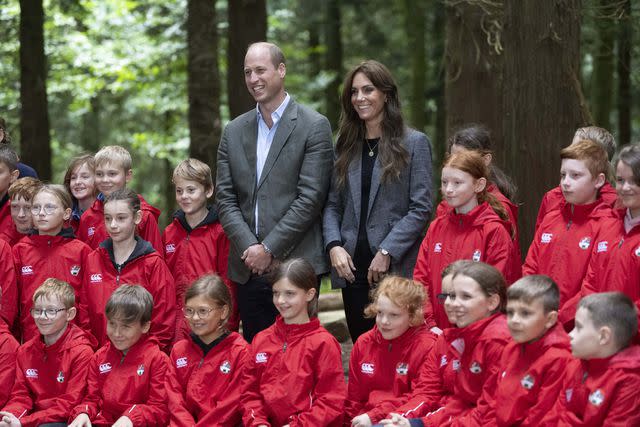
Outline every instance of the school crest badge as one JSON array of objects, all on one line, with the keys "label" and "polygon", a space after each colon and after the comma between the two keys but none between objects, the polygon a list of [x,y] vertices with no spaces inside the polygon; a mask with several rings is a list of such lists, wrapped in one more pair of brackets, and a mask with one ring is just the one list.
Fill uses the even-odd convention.
[{"label": "school crest badge", "polygon": [[231,365],[229,361],[227,360],[225,360],[220,366],[219,368],[221,373],[225,374],[229,374],[231,371]]},{"label": "school crest badge", "polygon": [[407,375],[408,371],[408,364],[406,363],[402,363],[402,362],[397,364],[396,369],[397,374],[402,375]]},{"label": "school crest badge", "polygon": [[63,383],[65,378],[64,377],[64,373],[61,371],[59,371],[58,376],[57,374],[56,381],[59,383]]},{"label": "school crest badge", "polygon": [[475,374],[479,374],[482,372],[482,368],[480,364],[476,361],[474,361],[471,365],[469,369],[471,373]]},{"label": "school crest badge", "polygon": [[580,249],[585,250],[589,248],[591,241],[590,237],[584,237],[580,240],[579,245]]},{"label": "school crest badge", "polygon": [[478,249],[476,249],[473,254],[472,259],[475,262],[479,262],[481,258],[481,251]]},{"label": "school crest badge", "polygon": [[635,250],[634,252],[636,257],[640,257],[640,246],[638,246]]},{"label": "school crest badge", "polygon": [[145,370],[145,368],[143,364],[141,364],[140,366],[139,364],[137,371],[136,371],[138,376],[142,376],[144,374]]},{"label": "school crest badge", "polygon": [[459,371],[460,367],[460,361],[456,359],[452,361],[452,367],[454,371]]},{"label": "school crest badge", "polygon": [[531,390],[533,387],[535,383],[535,381],[533,377],[531,375],[527,374],[526,376],[521,379],[521,385],[527,390]]},{"label": "school crest badge", "polygon": [[80,273],[81,269],[82,268],[78,265],[73,265],[70,270],[70,274],[75,277]]},{"label": "school crest badge", "polygon": [[598,389],[589,395],[589,399],[588,399],[591,404],[595,406],[600,406],[604,401],[604,395],[600,389]]}]

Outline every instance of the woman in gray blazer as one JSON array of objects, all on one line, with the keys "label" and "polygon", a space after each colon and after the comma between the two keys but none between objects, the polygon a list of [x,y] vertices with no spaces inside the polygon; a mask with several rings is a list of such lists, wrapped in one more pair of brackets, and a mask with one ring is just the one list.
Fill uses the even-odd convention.
[{"label": "woman in gray blazer", "polygon": [[421,232],[426,226],[432,210],[431,153],[430,141],[425,134],[405,127],[401,112],[397,88],[390,71],[382,64],[372,59],[355,66],[346,76],[341,97],[342,111],[336,146],[336,158],[330,193],[323,214],[323,231],[326,248],[330,256],[332,268],[331,276],[333,288],[341,288],[349,330],[353,341],[373,326],[374,319],[364,319],[364,309],[369,302],[369,290],[387,273],[411,277],[421,239]]}]

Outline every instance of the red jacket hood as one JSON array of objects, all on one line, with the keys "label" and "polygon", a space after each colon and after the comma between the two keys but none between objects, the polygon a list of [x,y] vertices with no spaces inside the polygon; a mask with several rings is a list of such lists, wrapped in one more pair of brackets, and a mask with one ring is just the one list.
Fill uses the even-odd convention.
[{"label": "red jacket hood", "polygon": [[139,198],[141,203],[141,211],[147,211],[153,215],[155,217],[156,221],[158,220],[161,213],[159,209],[154,207],[147,202],[146,201],[141,195],[138,195]]},{"label": "red jacket hood", "polygon": [[590,219],[601,218],[614,217],[613,210],[600,196],[595,202],[583,205],[573,205],[563,200],[561,204],[562,216],[568,220],[578,221],[582,222]]},{"label": "red jacket hood", "polygon": [[582,360],[583,369],[591,375],[596,375],[611,368],[626,370],[640,370],[640,346],[636,345],[633,345],[620,351],[614,355],[608,358],[584,360]]},{"label": "red jacket hood", "polygon": [[506,318],[502,313],[496,313],[484,319],[477,321],[470,325],[459,329],[461,338],[469,338],[477,342],[499,338],[511,340],[507,325]]}]

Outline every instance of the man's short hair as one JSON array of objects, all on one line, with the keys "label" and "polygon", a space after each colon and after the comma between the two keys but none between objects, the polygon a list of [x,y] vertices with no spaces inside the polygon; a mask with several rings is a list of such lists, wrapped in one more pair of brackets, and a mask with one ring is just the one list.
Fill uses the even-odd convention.
[{"label": "man's short hair", "polygon": [[101,149],[95,154],[94,159],[95,167],[97,168],[106,164],[111,164],[123,169],[126,172],[132,169],[132,157],[128,150],[121,146],[117,145],[113,145],[109,146],[106,146]]},{"label": "man's short hair", "polygon": [[518,280],[507,289],[507,301],[520,301],[529,304],[538,299],[542,304],[545,313],[559,310],[560,298],[560,293],[557,284],[549,277],[545,275],[529,275]]},{"label": "man's short hair", "polygon": [[280,48],[276,44],[268,42],[256,42],[249,45],[248,50],[255,46],[262,45],[269,49],[270,55],[274,68],[278,68],[280,64],[286,65],[286,60],[284,54]]},{"label": "man's short hair", "polygon": [[210,167],[205,163],[199,160],[193,158],[189,158],[179,163],[174,170],[172,179],[175,185],[175,179],[178,178],[197,182],[202,185],[205,189],[207,191],[213,188],[213,181]]},{"label": "man's short hair", "polygon": [[578,309],[583,308],[589,312],[591,320],[595,328],[600,328],[606,326],[611,328],[614,339],[620,350],[629,346],[638,332],[638,323],[636,306],[628,296],[620,292],[603,292],[589,295],[581,299],[578,305]]},{"label": "man's short hair", "polygon": [[139,322],[143,325],[151,321],[153,306],[153,298],[149,291],[139,285],[129,285],[125,284],[120,286],[113,292],[108,301],[105,308],[106,317],[110,320],[117,319],[125,323],[134,323]]},{"label": "man's short hair", "polygon": [[55,278],[47,278],[35,291],[32,297],[32,302],[35,303],[40,297],[52,299],[57,297],[67,310],[75,306],[75,292],[73,287],[66,282]]},{"label": "man's short hair", "polygon": [[18,169],[19,158],[16,152],[10,146],[6,145],[0,145],[0,163],[5,164],[8,168],[10,172],[12,172]]}]

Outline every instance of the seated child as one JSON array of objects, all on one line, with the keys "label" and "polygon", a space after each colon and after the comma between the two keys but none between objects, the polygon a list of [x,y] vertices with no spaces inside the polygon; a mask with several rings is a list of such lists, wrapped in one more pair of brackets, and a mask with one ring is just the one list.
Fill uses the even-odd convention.
[{"label": "seated child", "polygon": [[574,360],[565,371],[563,384],[556,404],[539,425],[547,427],[556,426],[582,426],[586,427],[609,426],[640,426],[640,398],[638,392],[640,381],[640,346],[630,345],[638,330],[637,310],[630,298],[618,291],[588,295],[579,302],[575,320],[575,327],[570,333],[572,354],[579,360]]},{"label": "seated child", "polygon": [[167,226],[162,236],[165,260],[175,280],[176,286],[176,318],[177,324],[175,341],[188,337],[189,331],[181,311],[186,288],[198,278],[206,274],[217,273],[229,288],[233,304],[227,325],[229,329],[237,331],[239,321],[235,293],[235,284],[227,278],[227,263],[229,248],[229,242],[218,219],[217,210],[207,205],[207,201],[213,194],[214,189],[210,167],[197,159],[188,159],[183,161],[174,169],[173,176],[176,200],[180,208],[174,215],[173,222]]},{"label": "seated child", "polygon": [[[131,154],[122,146],[105,146],[94,155],[95,169],[95,186],[100,193],[90,208],[83,213],[78,229],[78,238],[88,244],[92,249],[96,249],[108,236],[104,221],[104,199],[116,191],[125,189],[133,175]],[[142,214],[141,219],[137,226],[138,235],[149,242],[158,253],[162,254],[162,243],[157,221],[160,214],[158,209],[148,204],[142,196],[138,195],[141,205],[140,209]]]},{"label": "seated child", "polygon": [[351,351],[347,400],[345,404],[345,425],[367,427],[383,419],[405,401],[405,395],[412,392],[418,377],[419,369],[432,350],[436,336],[424,323],[422,308],[426,297],[424,287],[420,284],[405,278],[394,276],[386,276],[378,285],[372,298],[373,302],[365,309],[365,317],[375,317],[376,324],[373,329],[360,336]]},{"label": "seated child", "polygon": [[497,389],[491,398],[482,425],[489,426],[535,426],[550,409],[558,397],[561,387],[563,375],[568,364],[572,360],[570,350],[569,338],[557,320],[560,297],[558,287],[548,276],[532,275],[520,279],[507,289],[507,323],[513,340],[504,349],[500,365],[502,372],[498,377]]},{"label": "seated child", "polygon": [[18,161],[18,157],[14,150],[9,147],[4,145],[0,145],[0,233],[3,233],[13,227],[10,212],[10,198],[8,194],[8,190],[12,183],[15,182],[18,177],[19,172],[17,167]]},{"label": "seated child", "polygon": [[[4,407],[8,400],[15,378],[16,356],[19,345],[4,321],[0,318],[0,407]],[[2,293],[0,289],[0,301],[2,298]],[[4,307],[1,303],[0,307]]]},{"label": "seated child", "polygon": [[67,191],[71,194],[73,203],[71,217],[69,220],[69,225],[76,233],[79,225],[80,219],[83,213],[90,208],[95,201],[97,195],[97,191],[95,185],[95,167],[94,156],[91,154],[85,154],[72,159],[66,172],[63,181]]},{"label": "seated child", "polygon": [[20,179],[13,183],[9,189],[10,207],[11,212],[12,226],[6,229],[0,231],[0,239],[7,241],[12,246],[33,230],[33,222],[31,212],[31,202],[35,194],[39,189],[42,184],[37,178],[26,177]]},{"label": "seated child", "polygon": [[206,275],[195,281],[186,291],[184,296],[185,302],[182,310],[191,327],[191,335],[175,344],[171,352],[171,364],[167,379],[168,401],[172,427],[188,427],[192,426],[213,427],[236,426],[241,422],[240,399],[240,382],[249,353],[249,346],[239,333],[229,331],[227,325],[232,309],[231,296],[226,285],[218,275]]},{"label": "seated child", "polygon": [[294,258],[279,265],[274,272],[273,289],[273,302],[280,314],[273,325],[257,334],[252,341],[250,354],[241,388],[241,402],[243,410],[244,427],[279,426],[302,427],[311,426],[342,427],[346,389],[342,365],[340,346],[334,337],[322,327],[314,312],[317,280],[313,267],[305,260]]},{"label": "seated child", "polygon": [[76,314],[74,289],[67,283],[58,279],[48,278],[33,294],[33,305],[30,312],[41,335],[28,341],[19,348],[17,355],[16,377],[9,401],[0,413],[9,420],[6,424],[12,426],[37,426],[48,423],[66,422],[72,409],[83,399],[86,388],[87,372],[93,355],[92,344],[92,337],[71,323]]},{"label": "seated child", "polygon": [[147,290],[138,285],[121,285],[111,296],[106,304],[107,332],[110,341],[95,354],[90,364],[87,382],[87,394],[83,401],[72,410],[69,427],[111,426],[118,427],[145,426],[150,427],[165,427],[169,421],[165,383],[167,370],[170,365],[169,358],[148,335],[153,307],[153,298]]},{"label": "seated child", "polygon": [[[564,201],[558,208],[551,211],[546,215],[537,230],[523,266],[523,276],[537,274],[550,276],[558,285],[560,292],[560,304],[561,312],[567,307],[574,306],[573,313],[578,300],[582,282],[586,274],[593,249],[593,244],[598,241],[602,224],[614,216],[612,210],[598,194],[606,180],[606,176],[610,167],[606,153],[600,145],[590,140],[582,140],[560,151],[561,163],[561,187]],[[562,318],[562,324],[571,320]]]},{"label": "seated child", "polygon": [[34,221],[35,229],[32,233],[26,236],[13,246],[13,256],[17,274],[18,289],[20,289],[20,324],[23,342],[39,335],[36,327],[29,313],[32,306],[32,295],[36,288],[48,278],[55,278],[70,284],[74,289],[78,300],[81,286],[81,270],[91,249],[84,243],[74,238],[72,228],[63,228],[71,213],[71,197],[62,185],[52,184],[43,184],[32,198],[31,215]]}]

